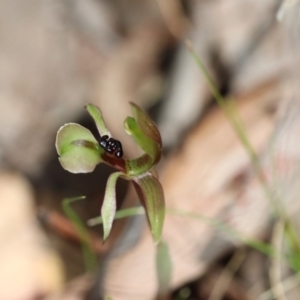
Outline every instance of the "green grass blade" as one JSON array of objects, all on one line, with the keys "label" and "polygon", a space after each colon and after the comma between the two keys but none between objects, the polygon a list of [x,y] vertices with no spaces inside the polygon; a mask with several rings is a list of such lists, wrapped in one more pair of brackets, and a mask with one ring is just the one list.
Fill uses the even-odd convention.
[{"label": "green grass blade", "polygon": [[209,218],[197,213],[193,213],[175,209],[170,209],[166,212],[171,214],[185,217],[198,220],[206,223],[226,233],[231,237],[257,250],[262,253],[272,257],[276,256],[276,252],[274,248],[270,245],[261,241],[253,239],[247,239],[244,234],[239,232],[226,224],[215,219]]},{"label": "green grass blade", "polygon": [[82,250],[84,261],[85,267],[88,272],[92,272],[96,270],[97,264],[97,258],[95,253],[93,250],[92,243],[88,232],[84,224],[81,219],[74,210],[71,205],[72,203],[80,200],[85,199],[85,196],[81,196],[79,197],[69,198],[63,199],[62,203],[62,207],[64,212],[73,225],[79,236],[81,243]]},{"label": "green grass blade", "polygon": [[[116,211],[115,215],[114,220],[130,217],[137,215],[144,215],[145,213],[145,211],[143,207],[140,206],[136,207],[128,208],[117,211]],[[88,226],[95,226],[103,223],[103,220],[101,216],[98,216],[87,221]]]},{"label": "green grass blade", "polygon": [[[240,233],[231,227],[215,219],[206,217],[202,215],[197,213],[193,213],[175,209],[167,209],[166,213],[169,214],[176,215],[188,218],[192,218],[206,223],[219,230],[227,233],[228,235],[237,240],[244,243],[249,246],[261,252],[262,253],[272,257],[276,255],[276,252],[272,246],[266,243],[253,239],[246,239],[244,235]],[[117,211],[115,215],[115,219],[120,219],[137,215],[144,215],[145,211],[143,207],[132,207],[134,208],[129,208]],[[93,226],[101,224],[102,220],[101,216],[88,220],[88,226]]]},{"label": "green grass blade", "polygon": [[239,139],[249,156],[252,166],[264,192],[268,201],[269,201],[273,215],[277,218],[283,220],[286,225],[286,229],[285,232],[287,241],[294,256],[298,256],[300,262],[300,240],[292,223],[281,200],[275,197],[272,190],[270,189],[263,173],[259,158],[251,144],[241,117],[232,98],[230,98],[228,102],[221,94],[212,79],[209,73],[196,52],[191,42],[187,40],[186,45],[196,63],[203,75],[216,101],[231,124]]}]

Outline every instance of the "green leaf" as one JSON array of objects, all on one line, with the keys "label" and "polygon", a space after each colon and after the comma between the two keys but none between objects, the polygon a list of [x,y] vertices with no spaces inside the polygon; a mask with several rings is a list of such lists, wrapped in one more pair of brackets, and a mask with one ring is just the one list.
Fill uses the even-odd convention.
[{"label": "green leaf", "polygon": [[89,233],[86,228],[82,220],[81,219],[72,207],[71,204],[76,201],[80,200],[85,199],[85,196],[78,196],[80,197],[68,198],[64,199],[62,202],[62,207],[64,211],[64,212],[68,218],[72,223],[79,236],[81,243],[82,251],[84,259],[85,266],[87,271],[92,272],[96,270],[97,266],[97,257],[93,249],[92,242]]},{"label": "green leaf", "polygon": [[89,104],[85,106],[87,110],[94,120],[100,136],[107,135],[110,137],[111,137],[111,133],[109,131],[106,126],[100,109],[96,106],[92,104]]},{"label": "green leaf", "polygon": [[158,162],[160,160],[162,147],[162,143],[160,134],[155,124],[148,115],[135,104],[131,103],[134,118],[130,117],[127,117],[124,123],[125,131],[130,135],[132,135],[135,141],[145,153],[145,154],[140,157],[136,159],[126,161],[127,173],[131,176],[136,176],[151,170]]},{"label": "green leaf", "polygon": [[169,292],[170,285],[172,273],[172,264],[168,246],[165,242],[161,241],[157,246],[156,251],[156,268],[158,284],[158,299],[166,299]]},{"label": "green leaf", "polygon": [[[115,220],[138,215],[145,215],[145,211],[143,207],[141,206],[136,206],[138,207],[134,207],[118,210],[120,211],[116,211],[114,219]],[[93,226],[104,223],[101,216],[99,216],[88,220],[87,223],[89,226]]]},{"label": "green leaf", "polygon": [[162,232],[165,215],[165,201],[164,196],[163,189],[159,181],[150,173],[147,173],[142,176],[132,178],[132,181],[142,204],[145,208],[147,216],[150,226],[152,234],[156,243],[158,243],[160,240]]},{"label": "green leaf", "polygon": [[101,209],[101,214],[103,225],[103,232],[104,230],[103,236],[104,234],[103,239],[106,240],[110,233],[115,215],[116,211],[116,184],[117,180],[119,177],[123,177],[125,179],[129,179],[124,172],[115,172],[110,175],[107,182],[104,199]]},{"label": "green leaf", "polygon": [[59,160],[63,168],[73,173],[86,173],[91,172],[95,169],[96,165],[102,161],[101,155],[104,155],[104,150],[99,145],[97,141],[90,131],[78,124],[70,123],[65,125],[60,128],[57,134],[56,141],[56,148],[59,155],[60,155]]}]

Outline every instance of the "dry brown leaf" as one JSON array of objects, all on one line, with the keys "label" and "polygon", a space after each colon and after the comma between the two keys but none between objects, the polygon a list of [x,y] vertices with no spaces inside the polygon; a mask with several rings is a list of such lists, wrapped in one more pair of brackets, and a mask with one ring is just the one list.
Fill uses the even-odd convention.
[{"label": "dry brown leaf", "polygon": [[0,241],[1,245],[0,250],[0,299],[11,300],[27,300],[53,292],[62,286],[64,276],[61,261],[50,246],[40,229],[36,220],[34,212],[32,191],[28,183],[20,176],[16,174],[6,173],[0,173]]}]

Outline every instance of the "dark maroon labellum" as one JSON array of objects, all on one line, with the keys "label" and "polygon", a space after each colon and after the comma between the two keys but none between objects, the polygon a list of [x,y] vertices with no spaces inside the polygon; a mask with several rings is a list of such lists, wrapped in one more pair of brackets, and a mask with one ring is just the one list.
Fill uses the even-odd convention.
[{"label": "dark maroon labellum", "polygon": [[111,154],[114,154],[117,158],[121,158],[123,155],[122,145],[121,142],[113,138],[109,138],[108,135],[105,135],[101,137],[99,143],[102,148],[106,150],[105,151]]}]

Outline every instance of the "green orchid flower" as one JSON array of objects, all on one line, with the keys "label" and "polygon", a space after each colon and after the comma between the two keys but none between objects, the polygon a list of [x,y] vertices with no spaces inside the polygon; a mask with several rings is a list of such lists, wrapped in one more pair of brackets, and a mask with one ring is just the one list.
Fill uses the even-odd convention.
[{"label": "green orchid flower", "polygon": [[113,138],[106,126],[102,116],[101,110],[96,106],[92,104],[87,104],[86,109],[94,120],[101,137],[100,144],[90,131],[81,125],[73,123],[66,124],[59,129],[56,139],[56,148],[59,155],[59,160],[63,168],[68,171],[74,173],[85,173],[92,172],[99,163],[105,163],[117,169],[117,172],[111,174],[108,179],[106,187],[104,199],[101,210],[101,215],[103,220],[104,240],[106,240],[111,230],[116,210],[116,183],[119,177],[132,182],[135,188],[141,202],[145,209],[153,237],[156,243],[159,243],[162,232],[165,213],[165,205],[163,189],[157,177],[154,169],[161,157],[162,147],[162,142],[160,134],[155,124],[147,114],[134,103],[130,103],[134,117],[126,117],[124,124],[125,131],[132,136],[137,144],[145,153],[139,157],[134,159],[122,159],[122,152],[121,143]]}]

